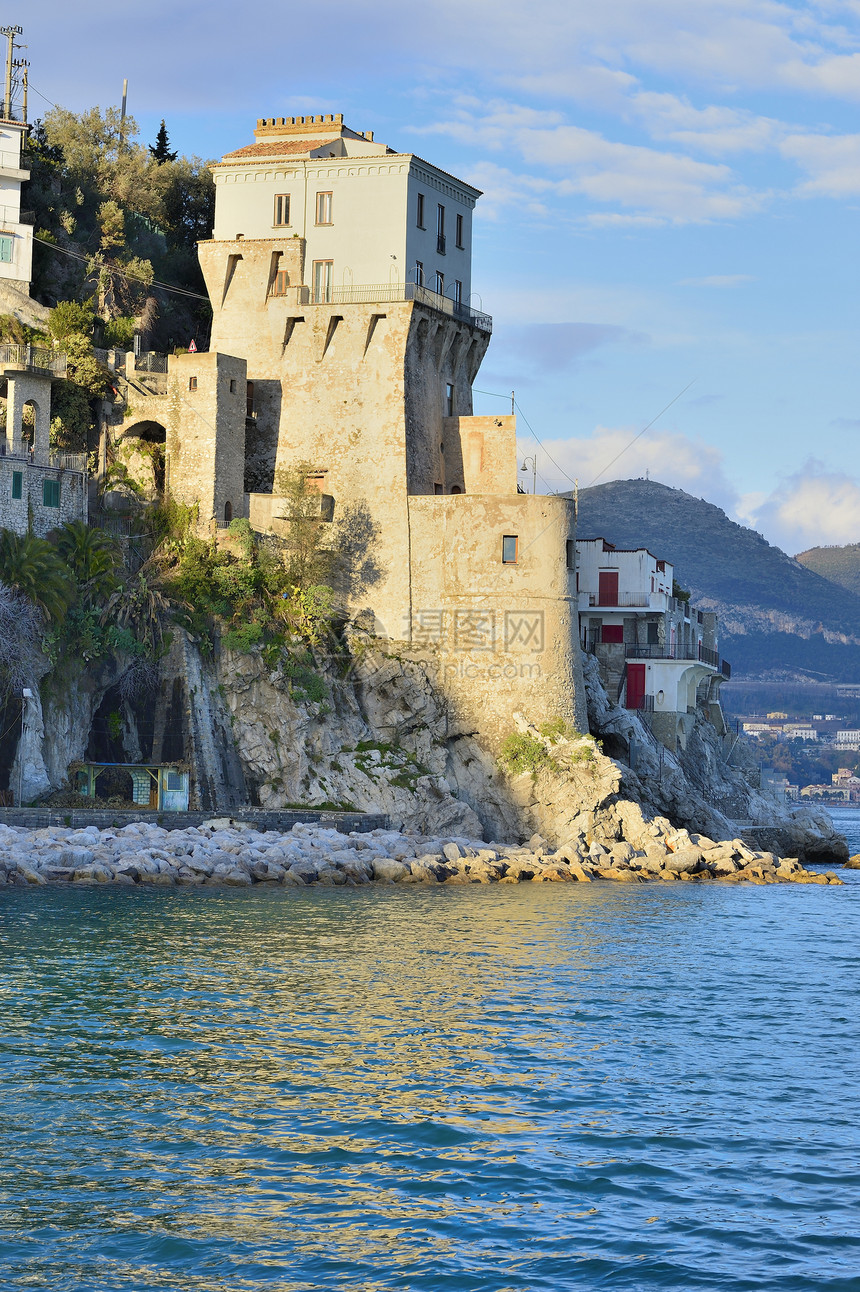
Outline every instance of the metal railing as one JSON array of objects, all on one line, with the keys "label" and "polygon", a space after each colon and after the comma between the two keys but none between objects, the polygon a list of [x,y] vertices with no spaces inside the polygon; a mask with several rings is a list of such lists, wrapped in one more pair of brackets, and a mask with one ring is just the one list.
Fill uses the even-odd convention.
[{"label": "metal railing", "polygon": [[720,668],[720,657],[717,651],[705,647],[700,643],[698,649],[699,659],[703,662],[708,664],[716,668]]},{"label": "metal railing", "polygon": [[134,371],[159,374],[166,374],[168,370],[168,355],[155,352],[146,352],[134,356]]},{"label": "metal railing", "polygon": [[726,679],[731,679],[731,664],[723,658],[720,663],[720,670]]},{"label": "metal railing", "polygon": [[0,368],[15,369],[58,377],[65,377],[67,370],[67,357],[64,352],[54,351],[41,347],[26,345],[2,344],[0,348]]},{"label": "metal railing", "polygon": [[35,224],[35,213],[28,211],[21,211],[19,207],[2,203],[0,206],[0,223],[5,225],[16,224]]},{"label": "metal railing", "polygon": [[693,661],[698,660],[698,653],[694,648],[677,645],[672,646],[661,645],[630,645],[626,647],[627,657],[633,659],[649,659]]},{"label": "metal railing", "polygon": [[485,332],[492,333],[492,317],[416,283],[396,283],[344,286],[325,289],[316,294],[306,285],[300,285],[290,288],[285,295],[299,305],[334,304],[380,304],[413,301],[461,320]]},{"label": "metal railing", "polygon": [[0,460],[14,462],[47,469],[55,469],[73,471],[84,475],[87,470],[87,453],[68,453],[56,451],[45,453],[23,449],[16,452],[9,451],[6,441],[0,441]]},{"label": "metal railing", "polygon": [[[588,593],[588,607],[596,607],[613,608],[617,607],[628,608],[651,608],[651,602],[647,593],[619,593],[610,601],[601,600],[599,593]],[[656,609],[661,609],[660,605],[652,607]],[[661,596],[655,592],[654,596]]]}]

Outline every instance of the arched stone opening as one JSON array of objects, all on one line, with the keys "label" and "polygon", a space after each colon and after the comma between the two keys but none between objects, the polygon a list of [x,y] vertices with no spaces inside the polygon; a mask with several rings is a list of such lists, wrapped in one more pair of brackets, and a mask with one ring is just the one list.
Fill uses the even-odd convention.
[{"label": "arched stone opening", "polygon": [[34,452],[36,436],[36,428],[40,418],[41,411],[37,402],[32,399],[28,399],[23,403],[21,415],[21,422],[19,430],[19,440],[22,452],[27,453]]},{"label": "arched stone opening", "polygon": [[133,424],[128,428],[114,445],[113,462],[109,467],[106,483],[107,490],[128,495],[137,494],[148,501],[154,501],[163,495],[165,486],[165,454],[166,428],[160,423],[151,419]]},{"label": "arched stone opening", "polygon": [[233,511],[231,502],[229,500],[225,502],[224,509],[224,523],[225,527],[229,526],[233,518]]}]

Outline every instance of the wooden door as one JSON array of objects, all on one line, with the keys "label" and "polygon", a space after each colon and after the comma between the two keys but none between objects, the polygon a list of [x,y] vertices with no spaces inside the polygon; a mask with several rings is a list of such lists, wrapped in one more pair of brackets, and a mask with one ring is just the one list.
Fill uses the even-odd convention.
[{"label": "wooden door", "polygon": [[626,708],[631,709],[638,709],[642,707],[645,694],[645,679],[646,667],[644,663],[627,663],[627,689]]},{"label": "wooden door", "polygon": [[611,571],[599,571],[598,605],[618,605],[618,592],[619,574],[617,570]]}]

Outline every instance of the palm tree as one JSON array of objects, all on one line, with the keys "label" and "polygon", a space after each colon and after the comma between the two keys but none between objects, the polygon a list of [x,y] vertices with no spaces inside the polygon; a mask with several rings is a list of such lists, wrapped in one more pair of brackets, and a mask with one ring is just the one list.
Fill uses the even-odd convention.
[{"label": "palm tree", "polygon": [[0,581],[19,592],[44,612],[47,618],[59,622],[63,620],[74,597],[74,585],[67,568],[50,542],[31,533],[20,535],[3,528],[0,532]]},{"label": "palm tree", "polygon": [[159,588],[160,573],[150,562],[146,562],[135,576],[116,588],[108,600],[102,615],[102,623],[112,620],[119,628],[132,631],[151,656],[161,645],[163,634],[163,623],[171,608],[170,603]]},{"label": "palm tree", "polygon": [[78,599],[87,606],[94,601],[105,602],[117,588],[117,575],[121,562],[119,550],[113,538],[101,530],[92,528],[79,519],[66,524],[54,532],[53,539],[57,552],[74,575],[77,585]]}]

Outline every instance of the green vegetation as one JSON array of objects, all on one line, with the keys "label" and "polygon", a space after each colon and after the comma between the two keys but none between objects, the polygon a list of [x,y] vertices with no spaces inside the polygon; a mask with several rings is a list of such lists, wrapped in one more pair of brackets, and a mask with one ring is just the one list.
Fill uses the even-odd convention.
[{"label": "green vegetation", "polygon": [[513,732],[506,737],[501,747],[500,761],[512,775],[519,775],[529,771],[534,779],[542,771],[558,771],[558,764],[552,757],[541,739],[524,732]]},{"label": "green vegetation", "polygon": [[796,560],[813,572],[855,594],[860,596],[860,544],[850,544],[843,546],[830,546],[813,548],[798,554]]},{"label": "green vegetation", "polygon": [[170,148],[165,126],[151,148],[140,143],[133,118],[121,122],[118,108],[95,109],[78,114],[55,107],[33,126],[26,144],[25,163],[32,175],[24,190],[24,205],[35,213],[34,295],[45,303],[84,302],[97,316],[97,345],[128,344],[135,319],[152,347],[166,349],[207,331],[209,316],[208,304],[160,290],[155,279],[201,294],[205,293],[194,244],[211,233],[214,213],[214,187],[208,164],[198,157],[182,157]]}]

